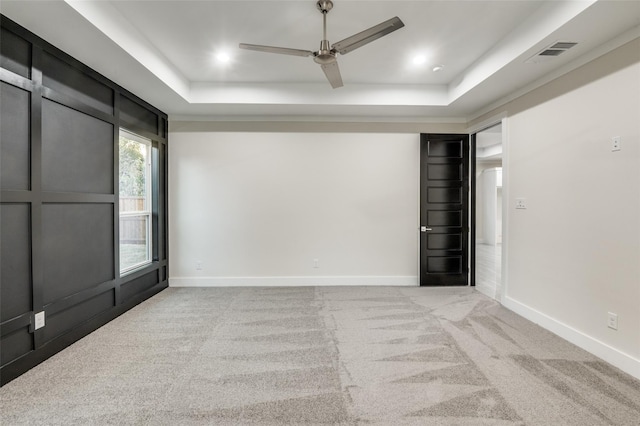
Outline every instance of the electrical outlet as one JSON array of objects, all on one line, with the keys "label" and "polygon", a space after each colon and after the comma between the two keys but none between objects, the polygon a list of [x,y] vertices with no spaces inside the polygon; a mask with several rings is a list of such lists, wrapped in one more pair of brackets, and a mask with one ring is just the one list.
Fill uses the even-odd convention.
[{"label": "electrical outlet", "polygon": [[36,313],[34,319],[34,330],[37,330],[45,326],[45,313],[46,312],[43,311]]},{"label": "electrical outlet", "polygon": [[319,263],[319,259],[315,258],[317,259],[313,259],[313,267],[314,269],[318,269],[320,268]]},{"label": "electrical outlet", "polygon": [[525,209],[527,208],[526,203],[526,199],[522,198],[518,198],[515,200],[516,204],[516,209]]},{"label": "electrical outlet", "polygon": [[618,330],[618,318],[617,314],[609,312],[608,311],[608,315],[607,326],[610,328],[614,330]]},{"label": "electrical outlet", "polygon": [[613,137],[611,143],[611,151],[613,152],[622,150],[621,149],[621,137],[619,136],[615,136],[617,137]]},{"label": "electrical outlet", "polygon": [[195,265],[195,269],[199,271],[203,269],[202,266],[202,262],[200,261],[196,261]]}]

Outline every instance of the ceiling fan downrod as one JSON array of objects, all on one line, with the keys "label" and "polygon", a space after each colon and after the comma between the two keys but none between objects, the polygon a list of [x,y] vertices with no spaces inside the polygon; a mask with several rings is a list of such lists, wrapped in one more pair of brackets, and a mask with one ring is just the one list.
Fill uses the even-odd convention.
[{"label": "ceiling fan downrod", "polygon": [[319,50],[314,53],[314,61],[319,64],[328,64],[336,61],[335,51],[332,51],[327,37],[327,29],[326,20],[327,14],[333,7],[333,2],[330,0],[318,0],[316,4],[318,9],[320,10],[323,16],[323,38],[321,41]]}]

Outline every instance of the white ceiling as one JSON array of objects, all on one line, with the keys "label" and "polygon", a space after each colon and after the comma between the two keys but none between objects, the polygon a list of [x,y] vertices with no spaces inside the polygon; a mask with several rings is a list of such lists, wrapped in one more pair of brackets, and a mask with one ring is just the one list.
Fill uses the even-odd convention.
[{"label": "white ceiling", "polygon": [[[334,0],[334,7],[327,17],[329,42],[336,42],[394,16],[401,17],[406,27],[338,58],[345,87],[332,90],[318,65],[310,58],[270,54],[238,49],[238,42],[317,50],[322,36],[322,17],[313,0],[267,1],[165,1],[49,0],[45,1],[3,0],[0,4],[2,13],[166,112],[175,120],[186,116],[217,120],[307,120],[412,121],[447,120],[464,122],[499,102],[514,96],[582,64],[640,35],[640,1],[589,0],[555,1],[502,0],[394,1]],[[574,41],[580,43],[559,57],[539,63],[525,63],[528,59],[556,41]],[[225,51],[232,60],[225,66],[216,63],[215,56]],[[428,58],[420,67],[411,62],[418,53]],[[431,71],[438,64],[445,66],[441,72]]]}]

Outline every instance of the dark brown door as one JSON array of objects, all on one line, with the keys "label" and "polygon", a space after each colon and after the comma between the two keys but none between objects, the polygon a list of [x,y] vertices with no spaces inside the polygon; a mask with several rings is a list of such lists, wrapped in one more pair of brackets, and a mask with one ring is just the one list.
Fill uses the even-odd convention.
[{"label": "dark brown door", "polygon": [[451,286],[468,285],[469,189],[469,136],[460,134],[421,134],[420,231],[420,286]]}]

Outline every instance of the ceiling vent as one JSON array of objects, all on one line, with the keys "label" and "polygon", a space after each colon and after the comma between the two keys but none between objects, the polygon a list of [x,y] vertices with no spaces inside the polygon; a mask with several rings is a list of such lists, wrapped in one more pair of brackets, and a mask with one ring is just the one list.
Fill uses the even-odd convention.
[{"label": "ceiling vent", "polygon": [[579,43],[574,42],[558,41],[547,47],[524,62],[529,63],[537,63],[546,61],[559,56],[565,52],[578,44]]}]

